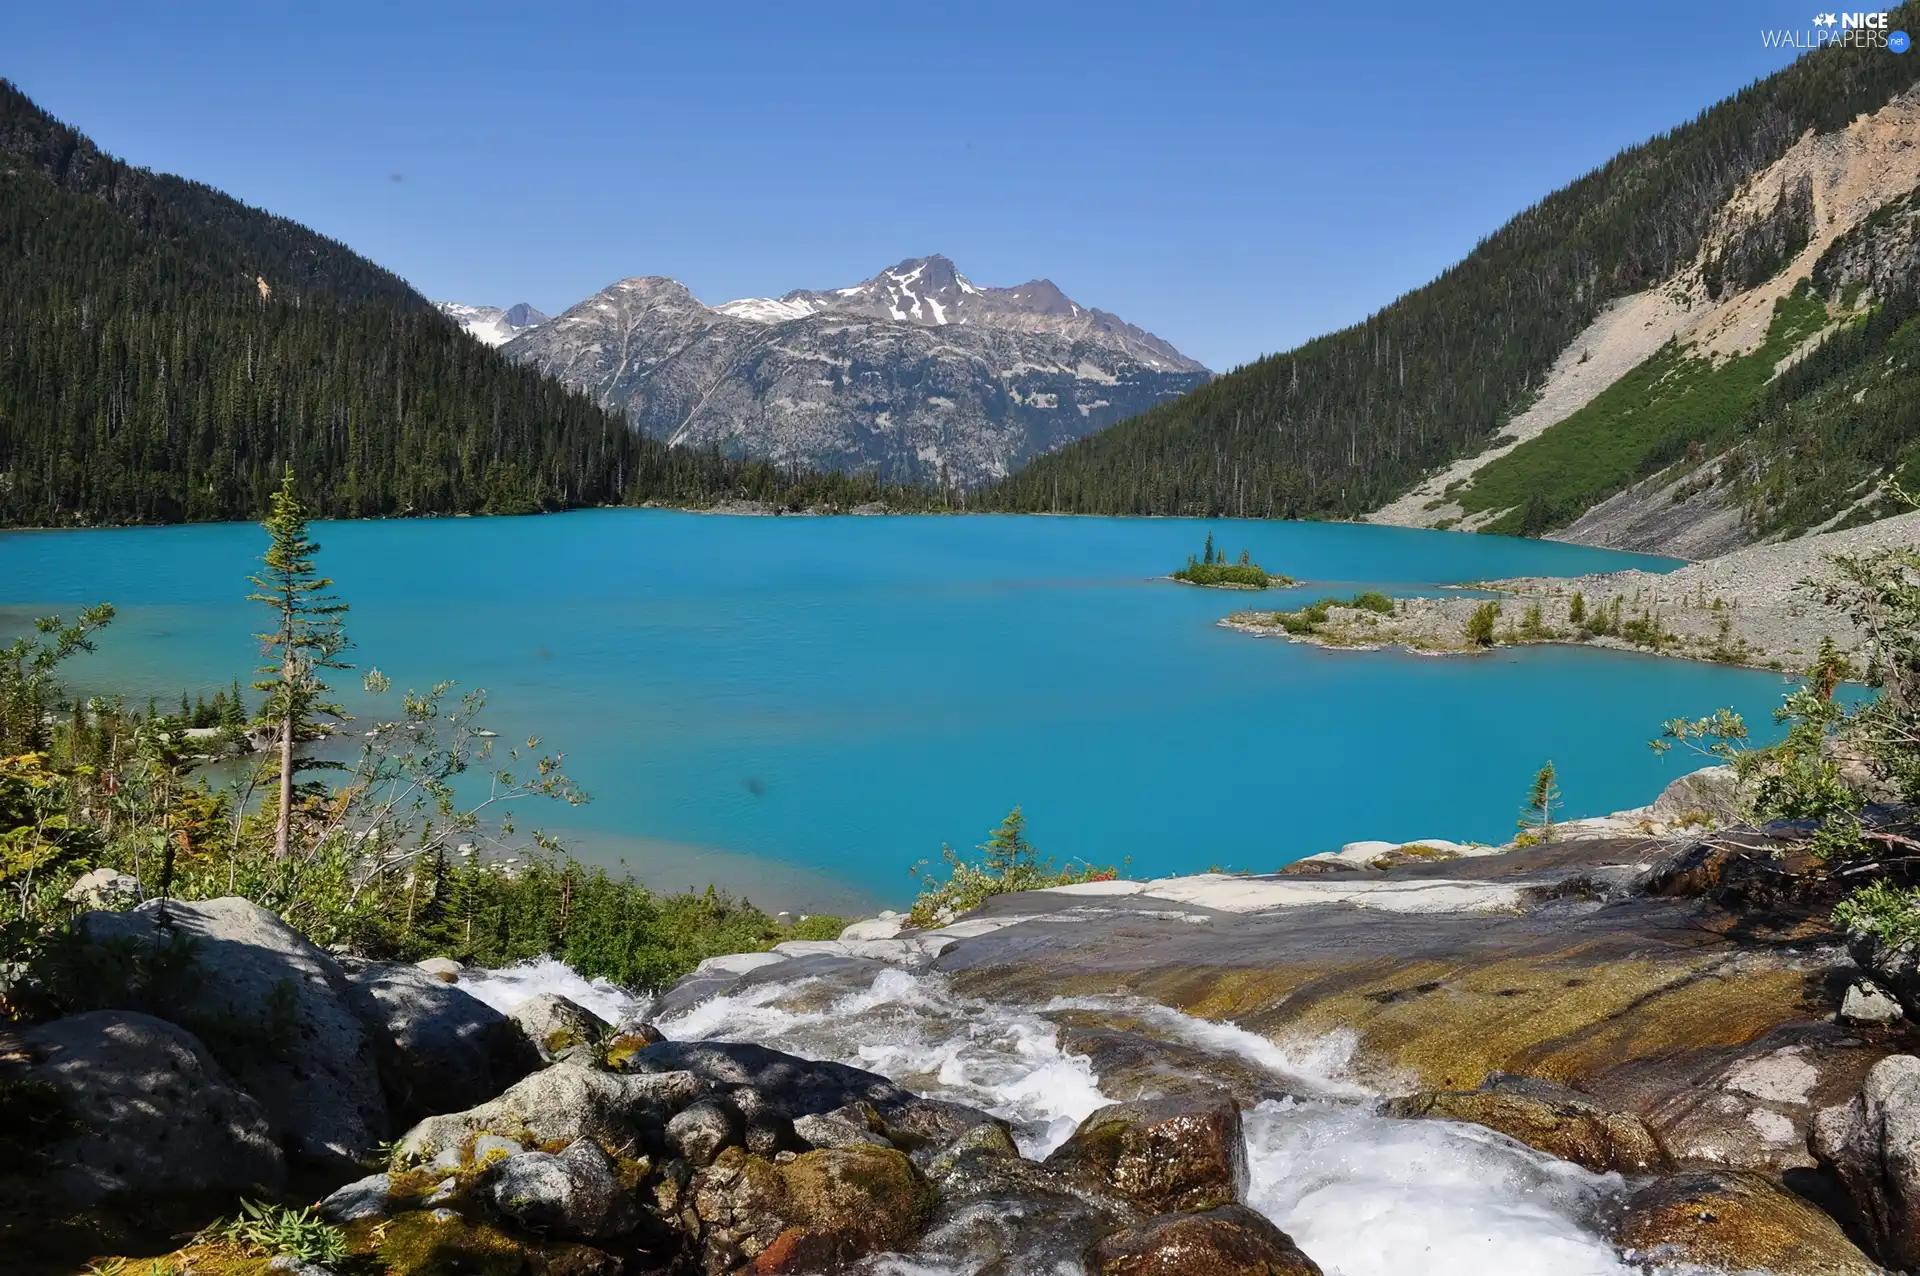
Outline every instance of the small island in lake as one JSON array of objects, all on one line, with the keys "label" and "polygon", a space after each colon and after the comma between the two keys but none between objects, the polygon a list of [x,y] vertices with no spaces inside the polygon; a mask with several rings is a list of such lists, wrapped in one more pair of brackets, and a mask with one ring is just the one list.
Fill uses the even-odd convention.
[{"label": "small island in lake", "polygon": [[1242,549],[1237,562],[1229,563],[1224,549],[1216,549],[1210,532],[1201,556],[1197,558],[1190,555],[1185,566],[1171,574],[1171,579],[1191,584],[1225,588],[1259,589],[1291,587],[1298,582],[1286,575],[1270,574],[1250,560],[1250,551]]}]

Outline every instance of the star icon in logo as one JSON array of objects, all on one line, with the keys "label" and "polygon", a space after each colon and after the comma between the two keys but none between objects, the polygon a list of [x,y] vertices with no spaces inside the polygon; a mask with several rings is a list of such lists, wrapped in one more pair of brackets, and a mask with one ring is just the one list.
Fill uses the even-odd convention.
[{"label": "star icon in logo", "polygon": [[1837,16],[1833,13],[1823,13],[1814,15],[1812,22],[1815,27],[1831,27],[1837,24]]}]

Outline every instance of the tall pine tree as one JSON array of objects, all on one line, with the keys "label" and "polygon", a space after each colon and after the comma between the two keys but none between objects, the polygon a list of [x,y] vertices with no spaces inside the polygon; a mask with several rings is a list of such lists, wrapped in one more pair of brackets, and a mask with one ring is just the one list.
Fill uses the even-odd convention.
[{"label": "tall pine tree", "polygon": [[287,467],[263,525],[270,537],[263,573],[250,578],[256,590],[248,599],[268,605],[273,615],[273,629],[256,635],[270,659],[257,668],[263,677],[252,685],[266,694],[260,719],[277,733],[278,808],[274,855],[285,859],[291,852],[291,821],[296,773],[331,766],[323,760],[300,757],[299,745],[328,735],[330,723],[342,720],[344,710],[329,698],[330,689],[321,672],[351,667],[339,659],[349,645],[341,619],[348,606],[327,592],[333,581],[319,575],[313,561],[321,547],[308,536],[308,517],[297,495],[294,471]]}]

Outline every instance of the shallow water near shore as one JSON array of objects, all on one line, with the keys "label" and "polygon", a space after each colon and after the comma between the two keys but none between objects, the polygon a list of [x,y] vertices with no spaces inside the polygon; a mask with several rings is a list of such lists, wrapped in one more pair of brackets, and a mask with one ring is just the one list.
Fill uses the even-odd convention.
[{"label": "shallow water near shore", "polygon": [[[1533,647],[1462,659],[1331,651],[1224,631],[1215,621],[1250,604],[1281,607],[1369,587],[1411,593],[1478,579],[1678,564],[1560,544],[1355,525],[1028,517],[754,518],[627,510],[539,517],[318,524],[323,566],[351,606],[352,659],[416,688],[447,677],[488,690],[502,742],[538,732],[595,798],[585,808],[522,811],[521,824],[571,832],[584,853],[668,888],[716,880],[772,907],[855,911],[911,898],[910,864],[973,845],[1017,802],[1042,853],[1154,875],[1219,867],[1260,871],[1359,838],[1505,840],[1532,772],[1554,760],[1570,817],[1640,805],[1694,761],[1648,751],[1662,720],[1730,705],[1763,729],[1784,687],[1777,675],[1588,649]],[[243,601],[264,537],[252,524],[0,534],[0,630],[17,631],[31,615],[111,600],[121,616],[69,673],[76,690],[172,700],[249,680],[260,609]],[[1210,529],[1223,547],[1310,583],[1264,594],[1194,588],[1156,579],[1198,550]]]}]

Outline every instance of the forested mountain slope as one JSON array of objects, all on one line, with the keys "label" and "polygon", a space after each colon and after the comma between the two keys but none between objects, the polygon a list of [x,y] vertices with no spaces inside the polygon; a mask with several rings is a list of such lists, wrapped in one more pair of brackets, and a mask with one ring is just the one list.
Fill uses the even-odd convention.
[{"label": "forested mountain slope", "polygon": [[[1920,78],[1920,63],[1884,50],[1833,47],[1814,52],[1670,132],[1628,151],[1514,218],[1441,277],[1354,326],[1226,374],[1208,385],[1032,463],[978,498],[991,507],[1107,513],[1168,513],[1295,517],[1357,517],[1390,501],[1454,459],[1481,451],[1534,401],[1556,361],[1612,302],[1649,291],[1696,262],[1723,210],[1750,178],[1781,158],[1808,130],[1827,134],[1881,108]],[[1799,249],[1776,235],[1744,245],[1748,255],[1719,263],[1722,287],[1741,287]],[[1893,26],[1920,27],[1920,3],[1895,10]],[[1527,531],[1553,526],[1546,515]]]},{"label": "forested mountain slope", "polygon": [[648,499],[696,502],[735,496],[766,500],[860,500],[873,496],[871,482],[815,479],[639,439],[619,416],[469,338],[396,276],[299,224],[253,209],[209,187],[122,164],[0,80],[0,524],[57,525],[256,517],[287,463],[295,466],[316,513],[335,516],[527,510]]}]

